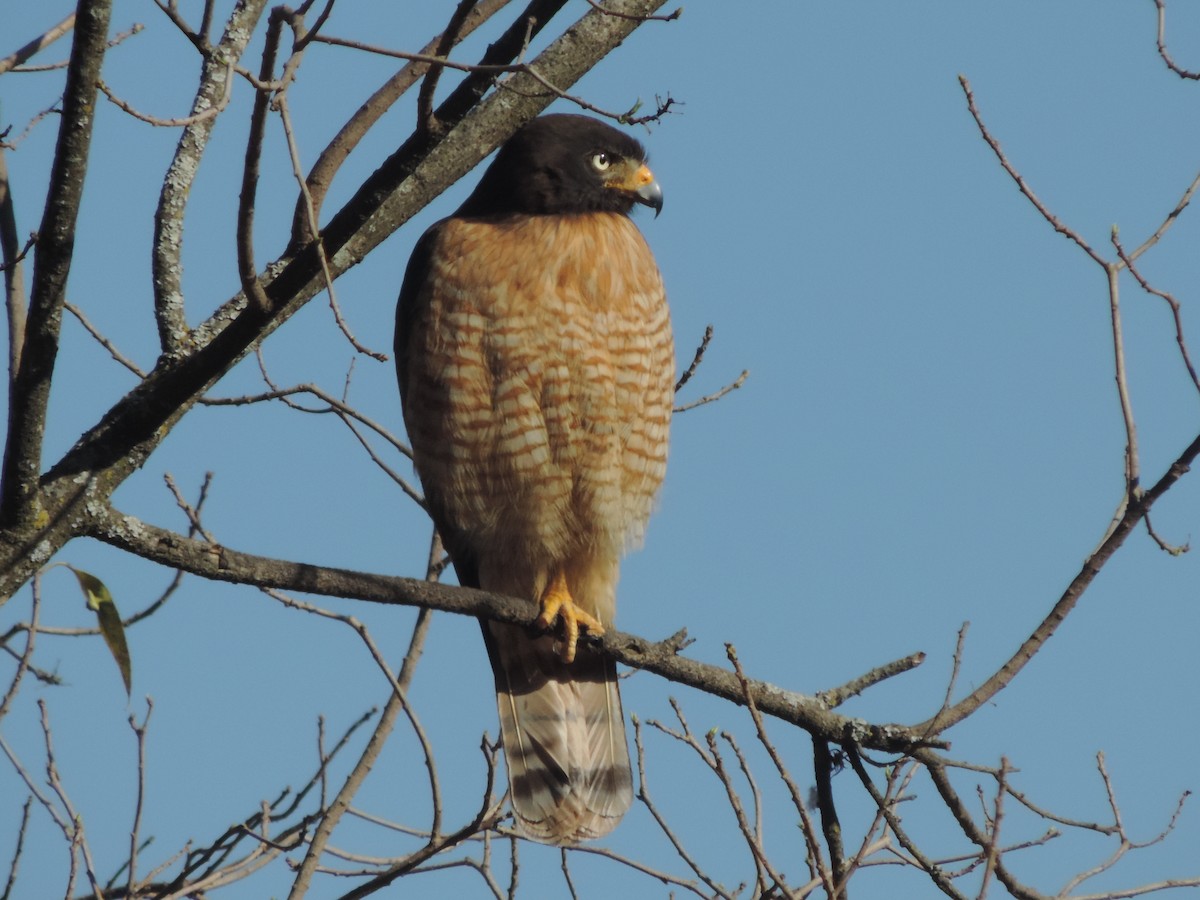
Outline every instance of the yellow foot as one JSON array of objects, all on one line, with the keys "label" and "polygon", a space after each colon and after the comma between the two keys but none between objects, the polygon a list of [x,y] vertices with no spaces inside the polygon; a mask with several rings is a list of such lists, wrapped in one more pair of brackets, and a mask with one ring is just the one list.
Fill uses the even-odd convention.
[{"label": "yellow foot", "polygon": [[592,634],[598,636],[604,634],[604,628],[598,619],[577,605],[569,593],[564,574],[560,571],[555,576],[544,592],[541,599],[541,612],[534,625],[547,630],[552,628],[556,620],[561,619],[563,630],[563,642],[560,646],[559,651],[562,661],[569,664],[574,661],[581,627],[585,628]]}]

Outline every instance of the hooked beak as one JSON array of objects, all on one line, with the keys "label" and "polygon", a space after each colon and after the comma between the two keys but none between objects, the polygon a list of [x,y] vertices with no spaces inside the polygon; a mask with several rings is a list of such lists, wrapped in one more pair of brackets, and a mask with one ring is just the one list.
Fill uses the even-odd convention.
[{"label": "hooked beak", "polygon": [[654,209],[656,219],[662,210],[663,202],[663,195],[662,190],[648,166],[642,164],[633,178],[637,186],[633,193],[637,202],[650,207]]}]

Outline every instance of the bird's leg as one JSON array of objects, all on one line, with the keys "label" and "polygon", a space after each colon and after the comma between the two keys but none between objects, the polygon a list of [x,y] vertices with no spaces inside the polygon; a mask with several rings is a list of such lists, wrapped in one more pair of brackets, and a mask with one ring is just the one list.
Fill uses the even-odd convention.
[{"label": "bird's leg", "polygon": [[597,618],[577,605],[571,596],[568,589],[564,572],[559,569],[543,593],[540,602],[541,612],[534,625],[547,630],[553,627],[555,621],[561,618],[563,630],[563,642],[559,652],[564,663],[570,663],[574,661],[581,626],[585,628],[592,634],[598,636],[604,634],[604,627]]}]

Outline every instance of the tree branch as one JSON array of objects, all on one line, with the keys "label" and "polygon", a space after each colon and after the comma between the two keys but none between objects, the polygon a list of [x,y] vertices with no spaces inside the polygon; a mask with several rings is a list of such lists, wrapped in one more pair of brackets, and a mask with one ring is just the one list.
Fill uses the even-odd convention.
[{"label": "tree branch", "polygon": [[[24,253],[20,248],[14,202],[4,149],[0,146],[0,259],[3,263],[5,286],[5,303],[8,327],[9,355],[9,391],[13,390],[20,365],[20,356],[25,333],[26,301],[24,290],[22,261]],[[32,246],[32,242],[26,245],[26,251]]]},{"label": "tree branch", "polygon": [[214,49],[205,53],[200,83],[190,111],[189,124],[184,128],[163,184],[155,214],[152,258],[155,310],[161,348],[169,358],[182,354],[187,344],[189,332],[185,314],[182,275],[183,218],[189,196],[216,120],[216,115],[201,115],[218,106],[231,88],[234,64],[240,59],[266,6],[267,0],[239,0],[227,23],[222,39]]},{"label": "tree branch", "polygon": [[40,36],[29,42],[0,61],[0,75],[23,63],[69,32],[75,24],[76,13],[72,13]]},{"label": "tree branch", "polygon": [[64,96],[58,140],[51,170],[51,187],[40,227],[35,269],[19,367],[11,390],[8,429],[0,493],[0,524],[7,525],[34,520],[37,514],[37,494],[45,420],[56,359],[66,284],[73,256],[75,229],[89,157],[97,90],[96,86],[107,45],[112,0],[80,0]]},{"label": "tree branch", "polygon": [[[292,887],[290,898],[300,898],[304,896],[332,834],[378,757],[400,714],[405,711],[407,701],[404,694],[408,690],[423,650],[431,619],[428,610],[422,610],[415,625],[396,685],[400,690],[392,689],[377,724],[360,757],[318,825]],[[427,570],[427,582],[435,583],[440,572],[435,563],[441,555],[441,545],[435,534],[431,545],[430,560]],[[431,831],[431,841],[438,837],[436,828]]]},{"label": "tree branch", "polygon": [[1187,473],[1200,452],[1200,436],[1197,436],[1184,450],[1161,478],[1139,498],[1127,503],[1120,518],[1111,528],[1103,542],[1085,560],[1081,568],[1045,618],[1009,660],[994,674],[957,704],[941,710],[933,717],[914,727],[914,731],[931,735],[941,733],[964,719],[1006,686],[1054,633],[1079,600],[1095,578],[1159,498]]},{"label": "tree branch", "polygon": [[[90,519],[89,536],[160,564],[214,580],[385,604],[415,606],[530,627],[537,617],[537,607],[523,600],[478,590],[443,585],[417,579],[366,573],[257,556],[207,542],[194,540],[108,509]],[[944,746],[923,737],[924,732],[892,724],[873,724],[829,711],[820,700],[750,678],[740,680],[735,672],[679,656],[679,642],[672,639],[658,643],[610,629],[597,643],[613,659],[744,706],[749,696],[759,711],[800,727],[823,740],[841,743],[849,741],[883,752],[909,752],[920,746]]]}]

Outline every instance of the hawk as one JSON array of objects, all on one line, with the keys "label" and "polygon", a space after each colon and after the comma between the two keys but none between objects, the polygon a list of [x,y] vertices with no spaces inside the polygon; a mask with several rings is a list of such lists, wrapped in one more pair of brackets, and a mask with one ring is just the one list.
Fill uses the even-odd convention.
[{"label": "hawk", "polygon": [[472,194],[453,215],[433,225],[419,240],[407,267],[398,304],[395,353],[404,417],[426,502],[463,585],[530,600],[540,608],[540,635],[522,627],[483,621],[483,632],[494,674],[512,809],[521,833],[543,843],[565,845],[602,836],[614,827],[632,803],[632,776],[614,664],[578,638],[582,629],[596,636],[613,624],[619,561],[624,551],[640,542],[665,473],[675,366],[670,321],[661,274],[641,233],[629,217],[636,203],[661,211],[662,194],[637,140],[590,117],[550,114],[530,121],[503,145]]}]

